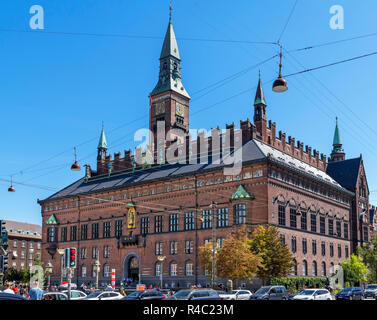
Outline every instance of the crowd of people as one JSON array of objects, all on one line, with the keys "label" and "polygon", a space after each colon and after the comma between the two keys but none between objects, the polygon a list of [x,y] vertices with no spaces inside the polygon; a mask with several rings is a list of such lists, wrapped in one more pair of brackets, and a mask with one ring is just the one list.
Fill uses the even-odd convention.
[{"label": "crowd of people", "polygon": [[39,288],[39,284],[38,281],[35,281],[32,286],[31,289],[29,285],[20,283],[21,284],[12,283],[8,282],[5,284],[5,288],[2,292],[21,296],[30,300],[41,300],[43,295],[43,290]]}]

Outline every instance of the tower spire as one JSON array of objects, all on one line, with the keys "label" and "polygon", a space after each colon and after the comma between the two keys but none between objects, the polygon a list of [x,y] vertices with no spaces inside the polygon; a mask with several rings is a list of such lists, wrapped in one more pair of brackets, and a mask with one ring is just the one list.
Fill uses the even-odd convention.
[{"label": "tower spire", "polygon": [[340,136],[338,124],[338,117],[336,117],[336,125],[333,140],[333,149],[331,155],[331,161],[340,161],[345,160],[345,153],[343,148],[342,147],[341,137]]}]

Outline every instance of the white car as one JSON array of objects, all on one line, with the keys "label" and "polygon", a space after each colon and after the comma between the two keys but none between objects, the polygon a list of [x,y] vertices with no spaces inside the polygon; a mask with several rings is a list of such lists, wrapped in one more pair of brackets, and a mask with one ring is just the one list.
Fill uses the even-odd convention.
[{"label": "white car", "polygon": [[252,294],[250,291],[246,290],[234,290],[230,292],[224,292],[222,291],[218,292],[219,295],[222,300],[249,300],[252,295]]},{"label": "white car", "polygon": [[84,298],[80,298],[80,300],[119,300],[123,298],[124,296],[118,292],[112,291],[97,291],[88,295]]},{"label": "white car", "polygon": [[57,301],[64,300],[68,300],[68,296],[64,293],[60,292],[47,292],[43,294],[42,299],[43,300],[48,300]]},{"label": "white car", "polygon": [[333,300],[333,297],[330,292],[326,289],[307,289],[303,290],[293,297],[293,300]]},{"label": "white car", "polygon": [[[71,290],[71,300],[78,300],[86,297],[88,295],[83,292],[78,290]],[[61,292],[65,294],[68,296],[68,290],[66,290],[64,291]]]}]

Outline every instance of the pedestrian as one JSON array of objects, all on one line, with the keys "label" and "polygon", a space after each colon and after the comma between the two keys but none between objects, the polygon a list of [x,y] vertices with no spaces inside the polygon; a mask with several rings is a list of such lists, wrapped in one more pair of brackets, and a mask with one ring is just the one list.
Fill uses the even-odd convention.
[{"label": "pedestrian", "polygon": [[14,292],[11,288],[11,286],[9,282],[6,283],[6,288],[3,292],[5,293],[14,294]]},{"label": "pedestrian", "polygon": [[42,291],[39,287],[39,283],[38,281],[34,281],[32,289],[29,291],[28,298],[31,300],[41,300],[43,295],[43,289]]},{"label": "pedestrian", "polygon": [[17,284],[15,284],[12,289],[15,295],[16,293],[16,296],[18,292],[18,288]]}]

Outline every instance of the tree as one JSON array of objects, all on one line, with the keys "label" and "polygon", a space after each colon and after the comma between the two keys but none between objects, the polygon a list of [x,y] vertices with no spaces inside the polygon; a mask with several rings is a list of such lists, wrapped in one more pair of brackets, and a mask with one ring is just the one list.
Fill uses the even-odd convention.
[{"label": "tree", "polygon": [[23,278],[23,272],[16,269],[17,268],[12,267],[8,269],[7,269],[4,274],[4,281],[8,281],[10,282],[17,281],[21,281]]},{"label": "tree", "polygon": [[261,259],[259,255],[254,253],[249,250],[248,241],[248,235],[246,228],[242,228],[231,234],[233,235],[230,238],[225,240],[223,247],[218,250],[217,257],[217,273],[220,278],[229,278],[233,281],[237,281],[242,279],[246,279],[250,280],[257,275],[257,270],[261,263]]},{"label": "tree", "polygon": [[268,227],[259,226],[253,233],[251,239],[248,244],[252,253],[259,255],[262,259],[261,265],[258,267],[257,274],[260,279],[261,279],[265,285],[265,280],[274,277],[284,277],[289,275],[292,271],[293,266],[295,265],[293,261],[294,258],[287,245],[282,243],[280,237],[278,229],[273,226],[266,226]]},{"label": "tree", "polygon": [[358,248],[358,253],[359,255],[362,259],[364,263],[368,266],[369,272],[368,277],[368,281],[372,283],[377,283],[377,235],[373,235],[370,243],[363,244],[363,246],[359,247]]},{"label": "tree", "polygon": [[212,244],[211,242],[207,242],[204,246],[199,247],[199,252],[198,256],[200,265],[208,272],[211,277],[212,275]]},{"label": "tree", "polygon": [[352,254],[350,258],[347,259],[347,261],[340,262],[340,266],[343,268],[344,274],[344,282],[347,283],[347,282],[352,286],[360,284],[360,282],[365,281],[367,280],[367,276],[368,270],[367,266],[364,264],[361,258],[354,254]]}]

